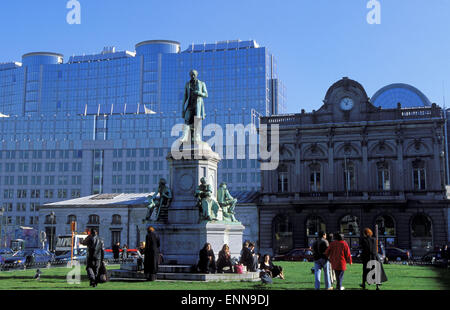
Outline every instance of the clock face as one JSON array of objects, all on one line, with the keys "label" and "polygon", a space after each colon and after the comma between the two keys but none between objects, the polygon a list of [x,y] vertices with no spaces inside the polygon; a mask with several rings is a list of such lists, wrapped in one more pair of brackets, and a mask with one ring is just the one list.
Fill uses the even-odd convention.
[{"label": "clock face", "polygon": [[354,101],[350,98],[348,97],[346,97],[342,99],[340,103],[340,108],[345,111],[348,111],[352,109],[354,105]]}]

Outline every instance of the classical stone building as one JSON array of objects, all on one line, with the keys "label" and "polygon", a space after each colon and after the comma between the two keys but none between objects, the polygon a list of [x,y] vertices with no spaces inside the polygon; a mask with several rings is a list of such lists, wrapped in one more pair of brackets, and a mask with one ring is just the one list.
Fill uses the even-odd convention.
[{"label": "classical stone building", "polygon": [[[114,242],[119,242],[123,245],[127,244],[129,248],[137,246],[140,241],[145,241],[146,230],[142,228],[142,220],[146,215],[147,197],[151,193],[138,193],[134,194],[124,193],[115,193],[111,194],[101,194],[88,196],[75,199],[46,204],[40,207],[39,213],[40,223],[39,230],[46,232],[47,240],[53,240],[53,249],[58,236],[71,234],[70,223],[73,221],[77,222],[77,232],[83,232],[89,228],[96,228],[103,239],[106,247],[110,248]],[[236,217],[245,227],[243,239],[256,241],[258,237],[258,217],[257,206],[254,201],[258,194],[257,192],[241,192],[232,193],[239,203],[236,208]],[[218,252],[219,248],[214,250]]]},{"label": "classical stone building", "polygon": [[[389,246],[411,249],[414,255],[420,255],[433,247],[447,242],[448,202],[446,198],[444,174],[445,165],[442,110],[435,104],[431,104],[421,92],[409,85],[395,84],[383,89],[370,99],[361,84],[348,78],[344,78],[330,87],[319,110],[306,113],[262,117],[261,124],[279,125],[280,135],[280,163],[277,170],[262,171],[262,187],[259,205],[259,244],[262,251],[278,253],[300,247],[308,247],[316,237],[319,230],[330,232],[342,231],[351,247],[358,247],[360,232],[366,227],[373,229],[378,225],[380,240]],[[389,106],[383,103],[398,99],[397,104]],[[424,104],[408,106],[412,99]]]}]

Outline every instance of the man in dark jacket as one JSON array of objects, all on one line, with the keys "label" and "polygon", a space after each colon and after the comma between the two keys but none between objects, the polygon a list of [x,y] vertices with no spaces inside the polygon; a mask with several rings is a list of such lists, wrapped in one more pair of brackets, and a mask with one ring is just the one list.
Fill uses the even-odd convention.
[{"label": "man in dark jacket", "polygon": [[92,228],[89,235],[86,239],[81,242],[82,244],[87,246],[87,250],[86,267],[87,274],[90,281],[90,285],[93,287],[97,286],[99,272],[102,262],[104,258],[104,247],[103,242],[98,236],[96,230]]},{"label": "man in dark jacket", "polygon": [[320,290],[321,271],[324,270],[324,275],[325,287],[327,290],[331,289],[331,284],[329,268],[330,270],[330,264],[327,257],[324,253],[329,246],[329,243],[326,238],[326,233],[320,230],[319,235],[320,239],[314,242],[312,246],[314,261],[315,286],[315,290]]},{"label": "man in dark jacket", "polygon": [[154,228],[150,226],[147,231],[148,231],[146,238],[144,256],[144,272],[147,278],[147,280],[152,281],[156,280],[156,275],[158,271],[160,255],[159,249],[160,245],[160,240],[156,233]]}]

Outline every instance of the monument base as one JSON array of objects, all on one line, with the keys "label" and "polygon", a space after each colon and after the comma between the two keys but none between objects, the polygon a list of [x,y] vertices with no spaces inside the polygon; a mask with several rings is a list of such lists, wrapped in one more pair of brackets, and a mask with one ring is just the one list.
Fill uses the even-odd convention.
[{"label": "monument base", "polygon": [[217,260],[219,251],[221,250],[224,244],[228,244],[232,258],[239,259],[243,241],[243,232],[245,228],[242,224],[238,223],[220,222],[203,222],[198,224],[162,224],[156,223],[152,225],[155,229],[160,238],[160,250],[164,259],[164,264],[181,265],[197,265],[199,258],[199,252],[203,247],[205,243],[210,243]]}]

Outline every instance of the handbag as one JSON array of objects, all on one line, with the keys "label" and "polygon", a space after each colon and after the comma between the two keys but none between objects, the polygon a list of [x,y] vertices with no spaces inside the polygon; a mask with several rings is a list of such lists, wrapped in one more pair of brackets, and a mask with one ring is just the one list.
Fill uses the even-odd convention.
[{"label": "handbag", "polygon": [[243,267],[245,267],[241,264],[237,264],[239,265],[235,265],[235,272],[238,274],[243,274]]},{"label": "handbag", "polygon": [[102,262],[99,269],[98,280],[99,283],[104,283],[108,281],[107,272],[104,262]]}]

